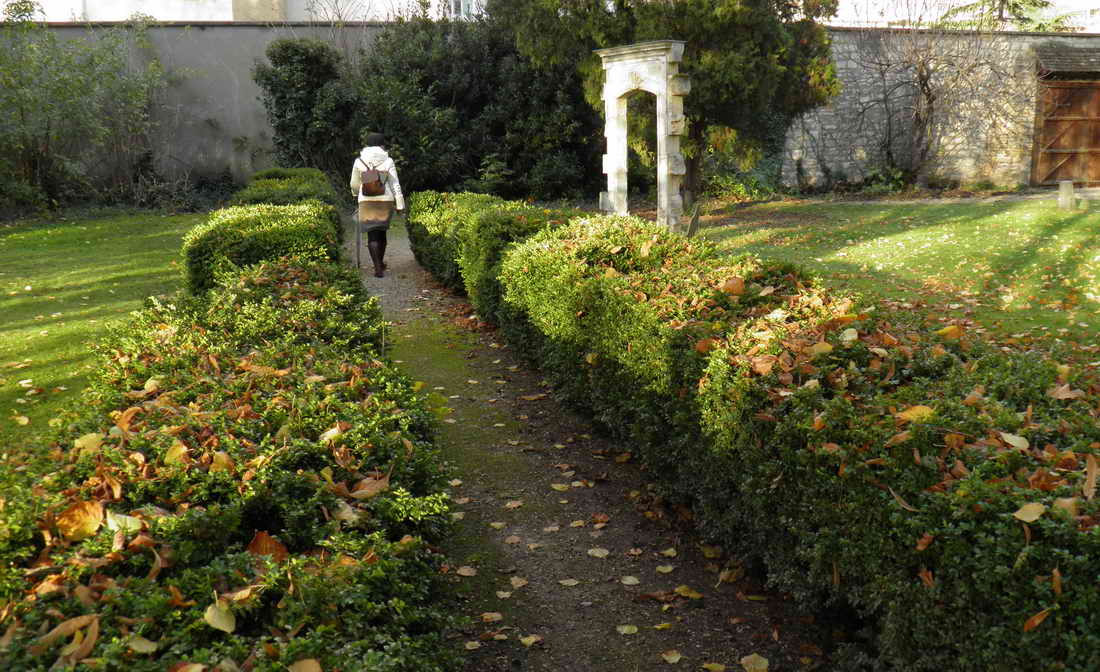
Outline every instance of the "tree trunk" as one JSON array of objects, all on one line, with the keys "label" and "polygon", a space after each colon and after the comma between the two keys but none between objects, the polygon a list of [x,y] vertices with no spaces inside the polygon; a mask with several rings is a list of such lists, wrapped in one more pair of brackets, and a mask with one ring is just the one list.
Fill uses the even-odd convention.
[{"label": "tree trunk", "polygon": [[691,119],[688,126],[687,147],[688,151],[685,155],[686,172],[681,189],[685,212],[691,207],[702,190],[702,169],[707,125],[703,121]]}]

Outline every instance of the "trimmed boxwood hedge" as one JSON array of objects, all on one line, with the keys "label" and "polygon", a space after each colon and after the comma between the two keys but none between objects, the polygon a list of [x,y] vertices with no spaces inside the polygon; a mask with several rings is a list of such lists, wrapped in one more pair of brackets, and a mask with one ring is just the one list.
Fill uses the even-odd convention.
[{"label": "trimmed boxwood hedge", "polygon": [[811,604],[842,603],[855,607],[870,623],[871,645],[842,647],[832,659],[842,669],[967,670],[1072,670],[1100,668],[1100,531],[1100,506],[1093,497],[1100,449],[1100,384],[1085,374],[1030,354],[1000,352],[954,328],[924,333],[860,311],[852,299],[827,293],[794,267],[722,256],[706,242],[684,239],[636,218],[577,217],[564,227],[549,227],[505,251],[499,278],[505,302],[503,330],[552,378],[562,395],[587,410],[614,433],[630,439],[666,492],[693,503],[702,531],[732,550],[765,561],[772,584]]},{"label": "trimmed boxwood hedge", "polygon": [[326,177],[318,169],[270,169],[253,175],[248,185],[235,193],[230,201],[230,205],[244,205],[265,203],[281,205],[298,203],[307,200],[318,200],[339,208],[341,203],[336,191]]},{"label": "trimmed boxwood hedge", "polygon": [[305,258],[338,260],[342,228],[338,212],[333,206],[315,200],[291,205],[276,205],[264,204],[224,208],[213,212],[204,224],[197,226],[185,235],[181,252],[187,290],[195,295],[214,287],[216,272],[289,255]]},{"label": "trimmed boxwood hedge", "polygon": [[429,191],[423,191],[412,194],[409,200],[409,212],[406,225],[411,247],[417,261],[447,287],[459,291],[465,291],[459,260],[462,231],[470,215],[505,203],[502,199],[491,195],[467,193],[452,194]]},{"label": "trimmed boxwood hedge", "polygon": [[[102,366],[55,442],[48,475],[0,510],[5,537],[0,543],[0,594],[11,640],[0,656],[9,670],[47,670],[56,662],[95,657],[104,669],[161,670],[181,662],[275,671],[301,659],[316,658],[324,669],[443,670],[454,666],[441,634],[450,622],[437,577],[441,559],[428,548],[446,531],[450,519],[440,456],[431,443],[435,418],[413,383],[380,358],[382,321],[376,298],[366,297],[352,270],[319,260],[269,260],[226,277],[204,298],[151,303],[100,346]],[[89,648],[71,652],[76,629],[60,637],[43,636],[60,624],[77,625]]]}]

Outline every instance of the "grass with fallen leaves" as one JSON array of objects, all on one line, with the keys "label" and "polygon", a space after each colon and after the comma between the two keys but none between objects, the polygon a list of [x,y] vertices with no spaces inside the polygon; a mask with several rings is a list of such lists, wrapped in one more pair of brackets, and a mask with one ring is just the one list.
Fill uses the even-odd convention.
[{"label": "grass with fallen leaves", "polygon": [[183,233],[203,220],[202,214],[164,216],[146,211],[105,216],[53,217],[0,224],[0,455],[25,445],[47,430],[49,420],[67,406],[76,403],[93,359],[89,346],[106,328],[140,306],[146,296],[174,292],[181,280],[176,262]]},{"label": "grass with fallen leaves", "polygon": [[1095,361],[1100,318],[1100,210],[1059,211],[1053,199],[917,203],[840,203],[785,201],[713,210],[703,235],[731,253],[751,252],[762,257],[799,263],[823,278],[827,285],[860,294],[887,311],[912,312],[936,323],[956,323],[1001,342],[1025,345],[1037,341],[1063,344]]}]

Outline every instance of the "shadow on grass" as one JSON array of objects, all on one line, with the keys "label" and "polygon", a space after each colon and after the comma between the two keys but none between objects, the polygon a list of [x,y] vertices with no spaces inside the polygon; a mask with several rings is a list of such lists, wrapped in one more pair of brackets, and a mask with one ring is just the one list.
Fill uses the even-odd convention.
[{"label": "shadow on grass", "polygon": [[[1089,228],[1093,222],[1100,223],[1100,214],[1084,212],[1061,213],[1045,202],[1027,201],[1001,201],[993,203],[945,204],[808,204],[765,206],[735,212],[731,223],[706,228],[703,234],[732,254],[747,252],[807,265],[826,275],[850,272],[846,264],[834,257],[846,254],[862,255],[865,267],[875,265],[876,257],[895,255],[893,266],[910,269],[909,283],[919,282],[923,272],[931,282],[945,282],[974,291],[991,291],[1005,287],[1022,290],[1027,294],[1045,293],[1047,304],[1096,310],[1100,304],[1082,295],[1099,285],[1100,263],[1093,269],[1091,257],[1100,242],[1100,228]],[[858,271],[876,277],[884,273],[883,269],[862,270]],[[881,249],[853,251],[862,246],[877,246]]]}]

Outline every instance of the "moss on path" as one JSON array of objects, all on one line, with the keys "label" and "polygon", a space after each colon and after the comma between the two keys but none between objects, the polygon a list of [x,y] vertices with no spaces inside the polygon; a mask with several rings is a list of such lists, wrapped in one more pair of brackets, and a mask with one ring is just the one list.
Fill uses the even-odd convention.
[{"label": "moss on path", "polygon": [[392,355],[411,376],[445,398],[452,411],[442,425],[439,441],[457,476],[452,488],[457,520],[455,532],[447,546],[449,574],[470,624],[454,636],[454,647],[465,650],[468,671],[615,672],[698,669],[705,663],[723,664],[726,670],[742,670],[741,658],[755,653],[768,659],[772,670],[816,669],[824,665],[818,627],[783,596],[767,593],[745,576],[736,558],[691,537],[688,512],[665,506],[646,483],[643,471],[631,461],[630,448],[599,437],[585,421],[557,405],[537,374],[522,366],[492,331],[477,329],[468,305],[436,286],[414,261],[400,225],[391,228],[387,278],[377,279],[364,272],[365,285],[380,296],[388,319],[394,323]]}]

